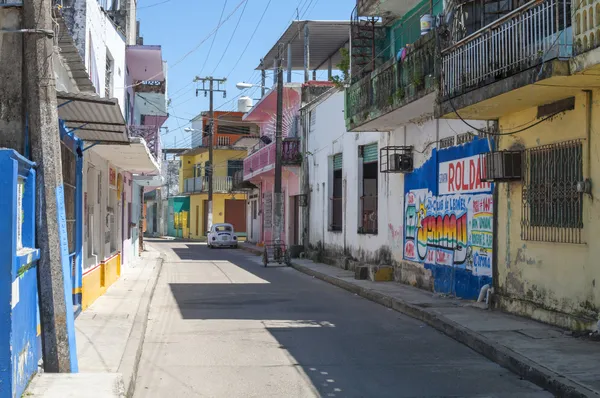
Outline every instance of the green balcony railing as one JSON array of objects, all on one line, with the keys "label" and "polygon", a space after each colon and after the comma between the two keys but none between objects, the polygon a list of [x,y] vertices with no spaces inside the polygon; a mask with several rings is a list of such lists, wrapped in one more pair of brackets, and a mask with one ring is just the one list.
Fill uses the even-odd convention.
[{"label": "green balcony railing", "polygon": [[346,91],[346,123],[350,128],[359,126],[377,118],[382,115],[407,104],[425,95],[433,90],[436,84],[438,71],[435,53],[435,36],[433,31],[406,48],[406,55],[399,60],[391,59],[371,73],[353,84]]}]

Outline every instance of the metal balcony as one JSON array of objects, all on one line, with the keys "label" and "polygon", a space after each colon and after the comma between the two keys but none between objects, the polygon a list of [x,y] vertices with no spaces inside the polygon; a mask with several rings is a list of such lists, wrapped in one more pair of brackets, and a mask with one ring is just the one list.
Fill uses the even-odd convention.
[{"label": "metal balcony", "polygon": [[572,36],[569,29],[571,25],[571,3],[565,0],[534,0],[520,7],[448,48],[442,51],[442,96],[451,98],[542,64],[547,61],[558,58],[566,59],[572,55]]},{"label": "metal balcony", "polygon": [[[253,177],[274,170],[275,165],[276,151],[275,142],[273,142],[261,148],[244,159],[244,180],[248,180]],[[282,165],[287,166],[299,166],[302,162],[301,143],[299,139],[287,139],[282,142]]]},{"label": "metal balcony", "polygon": [[[208,192],[209,182],[209,178],[205,176],[203,177],[188,178],[184,180],[184,193],[204,193]],[[213,176],[213,192],[218,193],[228,193],[232,191],[233,187],[233,178],[229,176]]]},{"label": "metal balcony", "polygon": [[[436,80],[436,60],[435,37],[433,31],[416,41],[404,58],[399,61],[393,58],[360,80],[350,86],[346,91],[346,125],[349,131],[388,131],[396,126],[424,113],[433,112],[434,98],[432,94],[426,103],[420,103],[418,113],[411,109],[401,109],[435,91],[437,87]],[[386,114],[386,118],[380,117]]]}]

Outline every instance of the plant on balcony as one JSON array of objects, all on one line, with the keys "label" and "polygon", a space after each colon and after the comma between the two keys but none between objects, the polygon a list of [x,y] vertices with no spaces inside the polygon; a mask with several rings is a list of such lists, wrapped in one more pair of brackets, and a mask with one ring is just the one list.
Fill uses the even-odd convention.
[{"label": "plant on balcony", "polygon": [[342,72],[342,77],[336,76],[331,77],[331,81],[339,88],[344,87],[344,85],[348,79],[349,75],[350,63],[350,59],[349,52],[346,48],[342,48],[340,51],[341,58],[340,62],[336,65],[337,69]]},{"label": "plant on balcony", "polygon": [[396,90],[395,95],[397,101],[401,101],[403,100],[405,96],[405,92],[404,87],[401,86]]}]

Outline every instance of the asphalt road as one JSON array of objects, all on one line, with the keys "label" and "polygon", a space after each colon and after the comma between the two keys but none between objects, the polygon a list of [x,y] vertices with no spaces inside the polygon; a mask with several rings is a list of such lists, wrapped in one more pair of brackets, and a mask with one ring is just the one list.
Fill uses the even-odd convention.
[{"label": "asphalt road", "polygon": [[152,243],[167,255],[152,302],[136,388],[136,397],[334,397],[546,397],[550,394],[493,363],[468,348],[420,322],[286,267],[274,266],[264,268],[259,259],[240,250],[224,249],[208,249],[204,244],[184,242]]}]

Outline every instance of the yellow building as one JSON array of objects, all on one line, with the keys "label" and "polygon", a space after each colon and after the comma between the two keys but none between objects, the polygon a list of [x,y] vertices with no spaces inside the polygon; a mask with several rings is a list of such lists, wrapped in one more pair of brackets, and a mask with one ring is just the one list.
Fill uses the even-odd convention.
[{"label": "yellow building", "polygon": [[[489,26],[486,32],[466,37],[456,44],[442,51],[442,99],[436,110],[437,115],[444,118],[490,120],[489,138],[495,147],[494,152],[488,156],[485,172],[495,186],[494,304],[501,309],[564,327],[579,330],[595,329],[600,317],[600,245],[596,244],[600,231],[600,188],[594,181],[600,180],[600,158],[597,151],[600,138],[600,54],[591,24],[588,30],[586,10],[600,5],[599,1],[573,5],[573,31],[569,18],[570,12],[561,13],[561,19],[550,18],[543,27],[550,36],[533,34],[522,36],[517,32],[530,32],[531,21],[546,17],[558,3],[545,0],[529,4],[527,9],[502,23]],[[501,47],[497,40],[506,41]],[[509,51],[513,43],[516,51]]]},{"label": "yellow building", "polygon": [[[243,113],[235,112],[219,113],[215,112],[216,123],[213,141],[213,223],[231,223],[239,237],[246,238],[246,192],[234,186],[234,177],[237,171],[241,171],[243,167],[243,160],[247,155],[248,149],[258,143],[256,135],[256,126],[242,121]],[[181,165],[179,176],[180,180],[180,193],[190,196],[190,208],[187,234],[184,238],[197,239],[202,239],[206,237],[208,226],[208,173],[210,169],[208,141],[206,135],[201,141],[200,145],[180,155]],[[195,121],[201,121],[205,127],[207,121],[207,115],[204,111]]]}]

